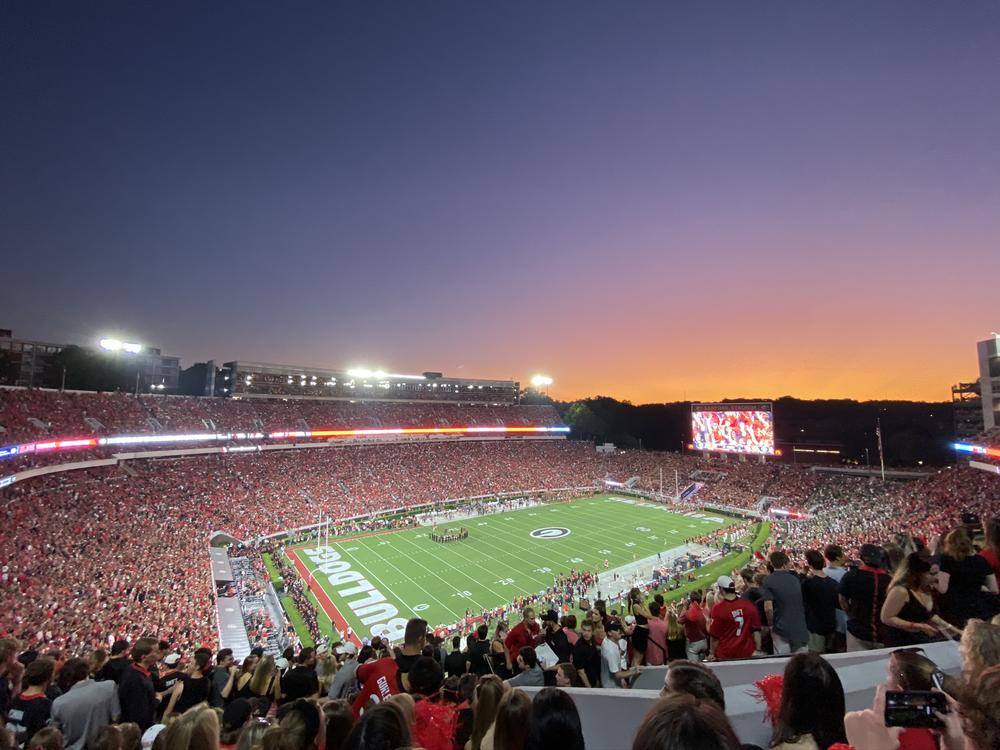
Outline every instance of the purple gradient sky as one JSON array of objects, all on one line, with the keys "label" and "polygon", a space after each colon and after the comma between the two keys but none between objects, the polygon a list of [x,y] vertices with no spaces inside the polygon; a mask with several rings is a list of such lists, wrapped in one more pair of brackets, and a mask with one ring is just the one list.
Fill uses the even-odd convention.
[{"label": "purple gradient sky", "polygon": [[1000,326],[1000,3],[990,2],[476,3],[353,3],[305,7],[259,3],[58,3],[18,0],[0,5],[0,269],[0,324],[25,337],[88,342],[109,331],[136,338],[191,361],[229,358],[527,379],[533,371],[551,372],[559,398],[606,394],[643,401],[753,396],[948,398],[950,383],[976,376],[974,343]]}]

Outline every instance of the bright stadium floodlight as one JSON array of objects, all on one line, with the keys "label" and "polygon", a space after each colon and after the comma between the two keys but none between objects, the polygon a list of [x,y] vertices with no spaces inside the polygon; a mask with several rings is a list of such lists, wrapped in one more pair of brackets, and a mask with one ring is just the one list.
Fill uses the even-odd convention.
[{"label": "bright stadium floodlight", "polygon": [[545,386],[549,386],[553,384],[553,379],[548,376],[538,374],[531,378],[531,383],[534,387],[539,388]]},{"label": "bright stadium floodlight", "polygon": [[99,341],[99,346],[103,349],[114,352],[123,351],[128,353],[137,354],[142,351],[142,345],[137,343],[123,342],[121,340],[113,338],[104,338]]},{"label": "bright stadium floodlight", "polygon": [[391,373],[381,370],[372,370],[365,368],[353,368],[346,371],[349,376],[362,380],[371,379],[380,379],[378,380],[391,379],[426,380],[426,377],[422,375],[414,375]]}]

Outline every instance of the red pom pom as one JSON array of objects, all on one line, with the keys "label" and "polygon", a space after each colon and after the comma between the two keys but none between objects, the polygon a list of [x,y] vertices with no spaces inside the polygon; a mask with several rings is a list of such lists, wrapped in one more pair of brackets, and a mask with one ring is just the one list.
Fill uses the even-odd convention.
[{"label": "red pom pom", "polygon": [[835,743],[829,747],[828,750],[856,750],[852,746],[845,743]]},{"label": "red pom pom", "polygon": [[770,674],[754,683],[756,690],[748,691],[757,701],[765,703],[765,716],[773,725],[780,710],[783,685],[783,675]]},{"label": "red pom pom", "polygon": [[456,705],[434,702],[427,699],[416,702],[413,729],[413,744],[426,750],[453,750],[453,739],[456,727],[457,709]]}]

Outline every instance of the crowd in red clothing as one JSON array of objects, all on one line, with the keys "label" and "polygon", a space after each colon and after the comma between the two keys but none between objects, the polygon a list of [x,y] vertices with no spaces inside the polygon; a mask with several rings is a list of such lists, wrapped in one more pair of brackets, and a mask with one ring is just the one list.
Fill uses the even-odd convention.
[{"label": "crowd in red clothing", "polygon": [[[314,524],[322,514],[339,520],[375,512],[461,498],[529,490],[596,486],[604,479],[621,481],[638,475],[640,488],[659,490],[661,470],[666,483],[689,483],[694,472],[713,472],[713,477],[693,498],[749,508],[767,491],[791,497],[814,513],[810,521],[780,525],[780,544],[799,551],[836,538],[850,552],[869,539],[884,539],[895,530],[928,536],[948,530],[960,508],[988,517],[998,506],[996,477],[968,469],[944,471],[922,481],[903,484],[819,476],[798,467],[715,461],[672,454],[625,452],[601,455],[588,444],[565,441],[473,441],[302,449],[269,453],[130,461],[117,467],[52,475],[20,483],[3,491],[4,527],[13,531],[0,538],[0,591],[24,604],[0,612],[0,634],[12,633],[31,643],[106,645],[113,638],[154,630],[181,644],[213,643],[212,595],[205,555],[209,531],[224,531],[245,540]],[[8,424],[21,425],[11,414],[26,415],[56,400],[50,423],[62,431],[96,403],[115,408],[101,412],[101,422],[119,429],[137,424],[136,400],[120,395],[45,394],[0,389]],[[202,404],[221,404],[220,409],[256,409],[256,418],[276,419],[275,414],[299,405],[242,404],[218,400],[189,400]],[[455,405],[418,405],[419,421],[435,410],[459,410]],[[328,408],[367,409],[366,405],[335,405]],[[226,427],[251,427],[235,418]]]},{"label": "crowd in red clothing", "polygon": [[323,428],[483,426],[554,426],[562,423],[554,407],[541,405],[506,405],[372,401],[239,399],[77,392],[2,387],[0,391],[0,444],[17,443],[50,437],[83,437],[94,435],[205,431],[240,432],[303,430]]}]

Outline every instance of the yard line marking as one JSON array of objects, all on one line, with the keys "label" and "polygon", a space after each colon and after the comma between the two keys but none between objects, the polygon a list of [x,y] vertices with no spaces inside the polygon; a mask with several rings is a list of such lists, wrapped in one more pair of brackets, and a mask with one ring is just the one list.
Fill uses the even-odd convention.
[{"label": "yard line marking", "polygon": [[[454,612],[449,606],[439,599],[431,592],[418,583],[416,583],[417,578],[408,577],[406,573],[395,565],[384,558],[383,561],[387,562],[396,572],[403,576],[405,581],[412,583],[454,616]],[[415,614],[413,607],[404,604],[405,607],[410,610],[411,614]],[[371,548],[365,547],[367,551],[372,552]],[[400,600],[401,604],[403,600],[393,593]]]},{"label": "yard line marking", "polygon": [[[495,596],[505,599],[506,595],[499,593],[491,588],[481,581],[471,576],[463,570],[454,566],[450,566],[454,572],[456,571],[467,578],[478,586],[484,588]],[[482,567],[477,563],[468,559],[461,555],[457,549],[452,548],[448,551],[467,562],[475,566],[492,576],[494,573],[488,569]],[[416,547],[419,551],[423,551],[417,543],[410,541],[407,537],[403,536],[399,538],[404,540]]]},{"label": "yard line marking", "polygon": [[[403,554],[430,574],[436,577],[450,587],[458,585],[448,581],[442,577],[433,570],[424,565],[417,559],[410,556],[403,552]],[[447,609],[454,615],[454,611],[438,599],[425,589],[423,589],[426,593]],[[471,597],[467,598],[480,609],[486,609],[481,604]],[[397,571],[404,575],[406,574],[394,565],[393,566]],[[482,586],[479,582],[469,578],[475,582],[477,586]],[[404,539],[406,537],[399,537]]]}]

